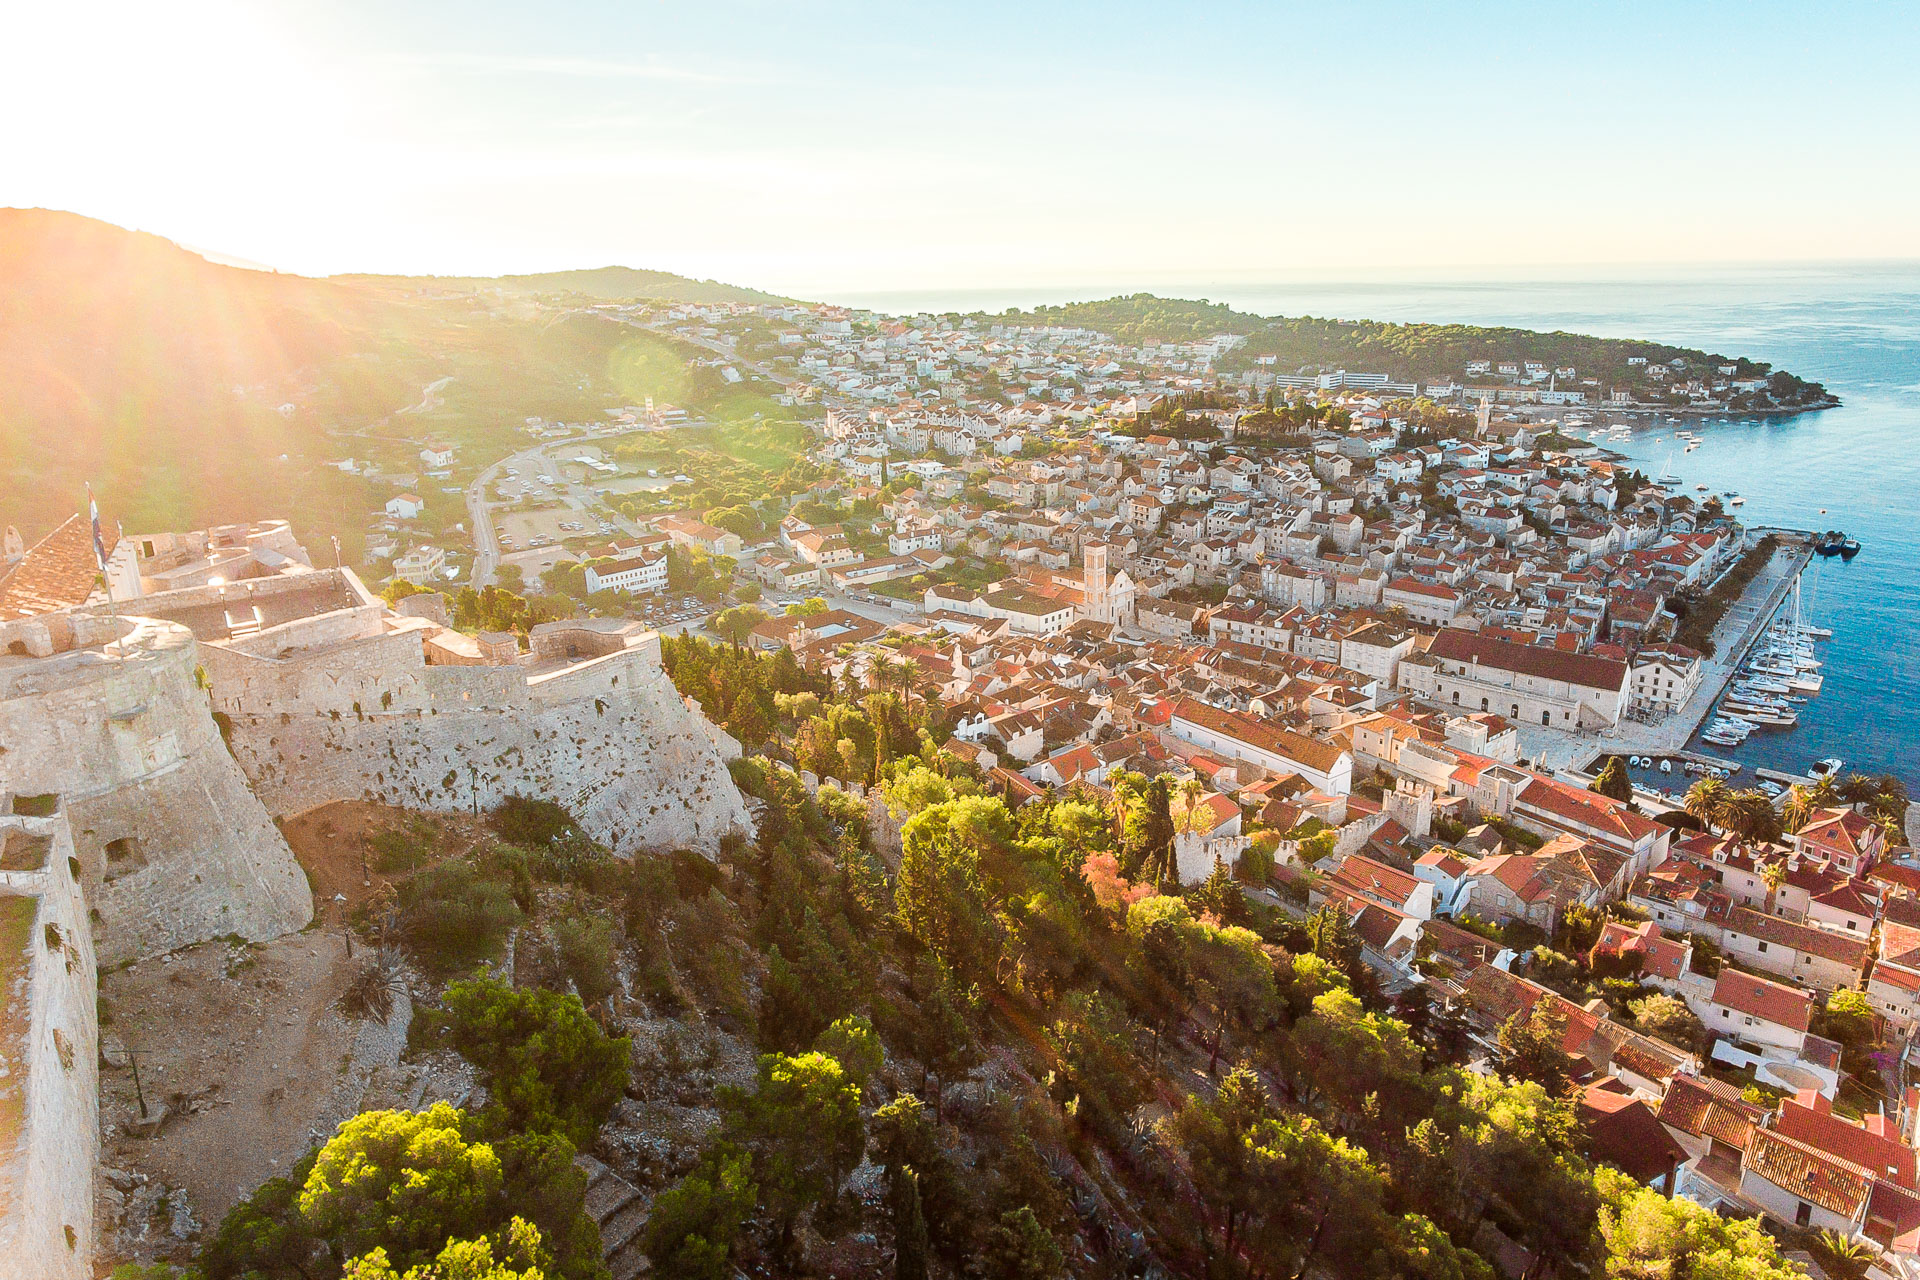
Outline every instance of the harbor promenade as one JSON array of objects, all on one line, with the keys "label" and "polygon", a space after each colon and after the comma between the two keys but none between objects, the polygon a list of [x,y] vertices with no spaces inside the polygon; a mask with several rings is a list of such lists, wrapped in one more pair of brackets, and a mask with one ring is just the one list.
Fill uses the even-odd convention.
[{"label": "harbor promenade", "polygon": [[1810,543],[1790,542],[1782,544],[1718,623],[1713,634],[1714,655],[1703,660],[1701,683],[1680,711],[1655,723],[1624,722],[1618,729],[1602,733],[1568,734],[1538,727],[1519,726],[1522,755],[1556,769],[1579,768],[1598,753],[1657,756],[1674,754],[1684,748],[1722,693],[1757,638],[1779,610],[1812,556]]}]

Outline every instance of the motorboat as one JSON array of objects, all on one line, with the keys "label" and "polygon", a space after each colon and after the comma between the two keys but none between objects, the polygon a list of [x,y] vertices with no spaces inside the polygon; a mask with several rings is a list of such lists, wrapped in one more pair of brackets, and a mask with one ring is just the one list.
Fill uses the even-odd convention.
[{"label": "motorboat", "polygon": [[1833,757],[1820,760],[1808,766],[1807,773],[1816,778],[1838,778],[1847,763],[1841,758]]}]

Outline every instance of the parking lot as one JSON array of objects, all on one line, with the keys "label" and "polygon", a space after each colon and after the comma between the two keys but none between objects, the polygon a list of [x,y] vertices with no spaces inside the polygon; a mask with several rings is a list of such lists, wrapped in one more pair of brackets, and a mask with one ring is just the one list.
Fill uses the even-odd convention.
[{"label": "parking lot", "polygon": [[646,597],[635,601],[635,615],[642,622],[658,630],[681,632],[699,629],[714,610],[711,606],[691,596],[668,595],[659,597]]},{"label": "parking lot", "polygon": [[502,513],[497,519],[502,550],[509,552],[547,545],[567,538],[599,534],[599,522],[591,515],[566,506]]}]

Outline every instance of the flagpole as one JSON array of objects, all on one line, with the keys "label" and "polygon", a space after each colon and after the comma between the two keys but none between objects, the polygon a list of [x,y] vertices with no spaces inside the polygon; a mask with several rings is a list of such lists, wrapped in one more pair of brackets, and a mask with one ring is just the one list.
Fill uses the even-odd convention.
[{"label": "flagpole", "polygon": [[103,589],[106,595],[114,631],[118,640],[117,615],[117,603],[113,593],[97,503],[89,481],[86,486],[92,538]]}]

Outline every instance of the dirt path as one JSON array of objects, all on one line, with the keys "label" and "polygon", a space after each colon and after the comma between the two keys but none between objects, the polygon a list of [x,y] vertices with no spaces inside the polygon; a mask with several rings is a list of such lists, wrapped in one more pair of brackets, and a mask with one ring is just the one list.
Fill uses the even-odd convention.
[{"label": "dirt path", "polygon": [[[169,1186],[186,1188],[195,1215],[211,1226],[237,1198],[267,1178],[284,1172],[309,1148],[322,1108],[351,1055],[356,1030],[333,1007],[349,973],[340,936],[307,932],[253,947],[214,942],[102,975],[102,999],[112,1021],[103,1032],[110,1065],[102,1074],[103,1159],[109,1167],[134,1168]],[[129,1136],[140,1117],[126,1049],[137,1056],[141,1086],[150,1110],[167,1104],[171,1114],[157,1137],[144,1139]]]}]

